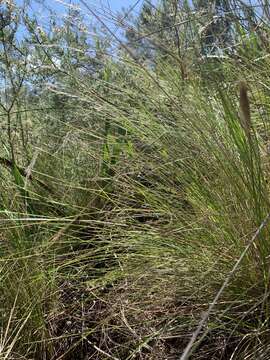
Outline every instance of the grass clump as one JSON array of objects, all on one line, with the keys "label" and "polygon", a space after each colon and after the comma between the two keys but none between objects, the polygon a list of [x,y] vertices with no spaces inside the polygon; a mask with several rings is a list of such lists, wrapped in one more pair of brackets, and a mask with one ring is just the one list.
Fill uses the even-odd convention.
[{"label": "grass clump", "polygon": [[81,12],[70,6],[65,9],[67,15],[59,21],[53,11],[46,10],[48,30],[41,27],[29,8],[6,2],[2,7],[4,23],[1,40],[3,90],[1,96],[3,126],[2,149],[0,155],[1,177],[0,227],[0,301],[0,358],[7,359],[189,359],[269,359],[269,155],[269,48],[264,40],[269,31],[269,20],[262,3],[257,14],[251,5],[232,8],[226,1],[207,9],[197,3],[174,7],[173,1],[162,1],[156,6],[145,3],[135,21],[127,13],[118,21],[123,33],[119,37],[88,4],[81,2],[81,7],[98,22],[90,36]]}]

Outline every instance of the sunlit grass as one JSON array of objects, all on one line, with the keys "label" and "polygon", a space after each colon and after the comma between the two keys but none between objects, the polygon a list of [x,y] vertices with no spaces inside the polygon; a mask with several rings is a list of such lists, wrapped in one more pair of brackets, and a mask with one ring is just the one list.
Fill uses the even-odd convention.
[{"label": "sunlit grass", "polygon": [[[269,80],[266,76],[269,66],[267,49],[257,50],[254,38],[248,39],[239,28],[239,36],[246,49],[239,48],[240,59],[232,57],[222,61],[212,59],[192,62],[186,78],[181,78],[181,69],[175,60],[158,58],[154,67],[147,66],[128,55],[120,54],[118,59],[104,59],[104,71],[94,80],[68,68],[62,69],[69,80],[65,88],[53,86],[50,93],[66,96],[72,103],[66,118],[52,110],[29,111],[28,115],[33,139],[27,155],[18,139],[18,165],[4,166],[0,181],[1,190],[0,217],[0,302],[0,357],[4,359],[73,359],[86,354],[95,359],[175,359],[180,357],[203,317],[204,322],[191,347],[195,359],[247,359],[258,356],[267,359],[269,355],[269,226],[264,220],[269,212],[269,133],[268,116]],[[247,129],[241,121],[238,81],[246,81],[251,112],[251,124]],[[22,172],[27,158],[32,161],[31,176]],[[45,107],[47,99],[45,95],[39,99],[38,108]],[[252,239],[262,223],[262,230]]]}]

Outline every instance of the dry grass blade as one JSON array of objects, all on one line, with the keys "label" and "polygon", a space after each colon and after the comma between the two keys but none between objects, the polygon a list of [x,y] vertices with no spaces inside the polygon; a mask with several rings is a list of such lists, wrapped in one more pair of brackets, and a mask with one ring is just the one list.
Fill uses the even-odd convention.
[{"label": "dry grass blade", "polygon": [[[0,355],[1,359],[5,360],[11,358],[9,357],[13,350],[14,346],[16,343],[19,337],[21,332],[26,324],[31,315],[31,311],[29,311],[27,315],[24,319],[20,321],[21,323],[17,325],[15,329],[12,331],[12,335],[8,337],[8,335],[11,330],[11,324],[15,317],[14,315],[16,307],[20,289],[20,287],[19,287],[11,310],[9,316],[4,335],[1,339],[0,346]],[[14,334],[15,331],[15,336]]]}]

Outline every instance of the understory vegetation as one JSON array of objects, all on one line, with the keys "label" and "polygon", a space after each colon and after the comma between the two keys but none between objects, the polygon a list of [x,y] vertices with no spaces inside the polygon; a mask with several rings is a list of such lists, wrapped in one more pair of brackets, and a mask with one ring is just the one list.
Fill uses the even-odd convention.
[{"label": "understory vegetation", "polygon": [[70,2],[5,0],[0,3],[0,330],[0,359],[70,360],[103,359],[125,360],[206,359],[219,360],[270,359],[270,27],[270,11],[268,1],[253,2],[223,0],[215,1],[140,1],[117,13],[106,5],[87,1]]}]

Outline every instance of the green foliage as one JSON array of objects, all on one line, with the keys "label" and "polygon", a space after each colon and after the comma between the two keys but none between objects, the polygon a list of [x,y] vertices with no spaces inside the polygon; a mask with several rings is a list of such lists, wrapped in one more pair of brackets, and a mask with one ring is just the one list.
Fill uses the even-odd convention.
[{"label": "green foliage", "polygon": [[[269,223],[264,220],[269,212],[269,70],[269,48],[263,40],[270,30],[266,12],[261,12],[264,22],[261,27],[255,11],[246,6],[232,8],[228,2],[194,2],[162,1],[156,5],[146,1],[132,27],[127,28],[125,21],[134,21],[127,16],[120,19],[127,38],[119,37],[103,24],[87,27],[87,14],[71,6],[62,20],[51,12],[46,27],[42,27],[27,6],[3,5],[1,48],[1,100],[2,152],[0,156],[1,186],[0,237],[0,358],[51,359],[151,359],[180,358],[192,334],[200,323],[202,314],[208,314],[191,350],[194,359],[230,359],[269,358]],[[247,82],[251,124],[246,128],[239,107],[238,80]],[[23,36],[18,29],[24,26]]]}]

